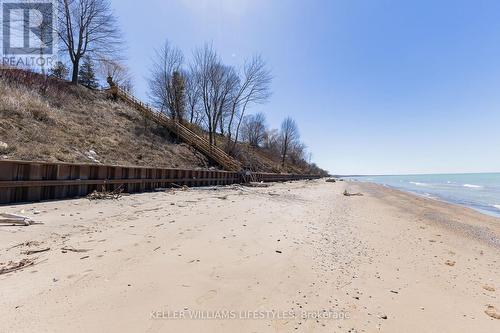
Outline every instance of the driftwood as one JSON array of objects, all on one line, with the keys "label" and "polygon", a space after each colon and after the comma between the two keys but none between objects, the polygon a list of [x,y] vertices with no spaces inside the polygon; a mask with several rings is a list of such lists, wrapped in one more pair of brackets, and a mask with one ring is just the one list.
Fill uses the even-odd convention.
[{"label": "driftwood", "polygon": [[0,268],[0,275],[6,274],[23,269],[27,267],[35,265],[34,260],[28,259],[24,259],[16,263],[12,261],[8,263],[6,267],[4,267]]},{"label": "driftwood", "polygon": [[349,193],[346,189],[343,194],[345,196],[351,197],[352,196],[363,196],[363,194],[361,193]]},{"label": "driftwood", "polygon": [[65,247],[60,250],[65,251],[66,251],[78,253],[85,253],[91,251],[88,249],[77,249],[70,247],[72,248],[68,247]]},{"label": "driftwood", "polygon": [[0,216],[0,224],[19,225],[26,226],[30,226],[35,221],[33,221],[29,218],[24,216],[13,214],[1,213]]},{"label": "driftwood", "polygon": [[244,183],[243,186],[249,187],[262,188],[266,188],[271,186],[270,184],[262,183],[251,182],[249,183]]},{"label": "driftwood", "polygon": [[122,195],[123,190],[122,186],[119,187],[113,191],[106,191],[105,187],[103,185],[101,191],[96,190],[87,196],[87,199],[92,200],[115,200],[119,199]]},{"label": "driftwood", "polygon": [[22,247],[40,246],[41,244],[40,242],[36,241],[29,241],[25,242],[12,246],[6,250],[8,251],[15,248]]},{"label": "driftwood", "polygon": [[182,185],[182,186],[175,183],[171,183],[171,186],[178,189],[185,191],[189,190],[189,187],[186,185]]},{"label": "driftwood", "polygon": [[500,319],[500,313],[494,306],[490,305],[488,305],[486,310],[485,311],[486,314],[492,318],[496,319]]},{"label": "driftwood", "polygon": [[46,252],[50,250],[50,246],[49,248],[40,249],[36,250],[31,250],[23,252],[21,253],[27,255],[31,255],[39,253]]}]

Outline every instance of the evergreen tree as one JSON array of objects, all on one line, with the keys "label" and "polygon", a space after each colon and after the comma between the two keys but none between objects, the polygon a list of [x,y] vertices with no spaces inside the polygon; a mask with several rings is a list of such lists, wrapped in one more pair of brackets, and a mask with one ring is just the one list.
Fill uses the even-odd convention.
[{"label": "evergreen tree", "polygon": [[69,74],[69,69],[63,62],[59,61],[50,69],[49,74],[49,76],[57,78],[63,80],[67,80],[67,78]]},{"label": "evergreen tree", "polygon": [[79,83],[86,87],[90,89],[96,89],[100,86],[99,85],[97,81],[93,62],[92,61],[89,57],[85,57],[79,71],[79,80],[78,78]]}]

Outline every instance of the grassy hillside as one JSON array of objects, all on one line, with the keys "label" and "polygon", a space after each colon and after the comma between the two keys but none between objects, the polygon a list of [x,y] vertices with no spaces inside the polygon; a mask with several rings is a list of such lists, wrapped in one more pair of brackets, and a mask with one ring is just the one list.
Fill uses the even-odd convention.
[{"label": "grassy hillside", "polygon": [[[40,75],[19,70],[5,70],[0,67],[0,158],[36,161],[115,164],[119,165],[179,168],[203,168],[216,167],[206,157],[189,146],[178,142],[162,127],[140,115],[137,111],[124,103],[110,100],[107,94],[77,86],[55,79],[48,79]],[[236,156],[247,170],[267,172],[315,173],[320,171],[311,168],[306,163],[291,165],[281,168],[279,158],[268,152],[241,143],[237,145]],[[199,135],[205,135],[200,128],[195,128]],[[224,139],[220,138],[220,146],[224,146]]]},{"label": "grassy hillside", "polygon": [[104,94],[65,84],[40,84],[36,81],[29,84],[3,77],[0,81],[0,142],[0,156],[4,159],[97,163],[185,168],[205,168],[211,166],[206,158],[186,145],[176,143],[164,129],[151,122],[146,121],[134,110],[125,105],[108,100]]}]

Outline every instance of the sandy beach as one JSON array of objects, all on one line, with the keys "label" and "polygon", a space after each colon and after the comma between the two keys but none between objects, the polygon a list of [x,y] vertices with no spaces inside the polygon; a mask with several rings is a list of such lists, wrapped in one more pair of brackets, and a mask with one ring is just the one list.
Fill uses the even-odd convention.
[{"label": "sandy beach", "polygon": [[[272,185],[266,189],[237,186],[169,191],[125,196],[118,200],[94,201],[83,199],[3,207],[0,211],[26,215],[41,223],[27,227],[0,226],[0,267],[29,258],[34,265],[0,276],[0,332],[459,332],[498,332],[500,328],[500,220],[468,209],[419,197],[371,184],[341,182],[333,183],[317,180]],[[345,197],[342,192],[347,189],[350,193],[361,192],[363,196]]]}]

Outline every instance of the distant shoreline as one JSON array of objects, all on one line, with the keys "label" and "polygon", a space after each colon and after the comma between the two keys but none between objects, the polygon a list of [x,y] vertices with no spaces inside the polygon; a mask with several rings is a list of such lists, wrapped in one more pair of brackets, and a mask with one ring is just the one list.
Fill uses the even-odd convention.
[{"label": "distant shoreline", "polygon": [[[483,212],[473,208],[447,201],[414,193],[386,185],[371,182],[349,181],[346,183],[359,187],[363,190],[370,192],[373,196],[381,198],[389,204],[408,212],[417,215],[421,215],[429,219],[434,223],[460,233],[468,237],[472,237],[493,247],[500,248],[500,218]],[[387,200],[389,196],[397,200]]]},{"label": "distant shoreline", "polygon": [[[500,211],[498,214],[493,212],[476,208],[447,200],[439,197],[427,196],[423,194],[416,192],[395,187],[388,185],[371,182],[360,182],[362,183],[366,183],[384,187],[392,190],[399,191],[403,193],[413,195],[418,197],[436,201],[458,207],[471,209],[480,214],[490,217],[496,218],[500,220]],[[354,180],[350,180],[348,181],[357,182]]]},{"label": "distant shoreline", "polygon": [[[479,173],[477,174],[440,174],[418,175],[371,176],[356,176],[342,178],[345,180],[355,181],[365,183],[371,183],[380,185],[414,195],[472,209],[482,214],[493,217],[500,218],[500,173]],[[489,181],[491,178],[491,185]]]}]

